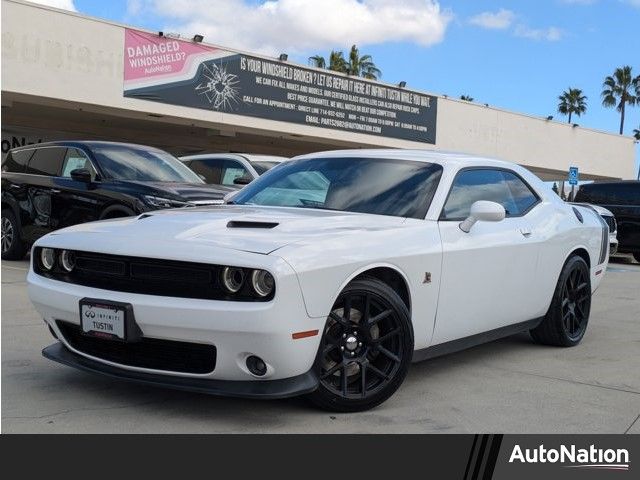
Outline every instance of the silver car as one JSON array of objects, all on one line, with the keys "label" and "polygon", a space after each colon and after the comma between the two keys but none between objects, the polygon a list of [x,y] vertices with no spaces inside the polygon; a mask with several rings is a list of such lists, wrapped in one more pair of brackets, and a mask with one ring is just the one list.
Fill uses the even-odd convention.
[{"label": "silver car", "polygon": [[238,188],[238,189],[254,180],[267,171],[287,159],[286,157],[256,154],[214,153],[179,157],[181,161],[204,179],[206,183]]}]

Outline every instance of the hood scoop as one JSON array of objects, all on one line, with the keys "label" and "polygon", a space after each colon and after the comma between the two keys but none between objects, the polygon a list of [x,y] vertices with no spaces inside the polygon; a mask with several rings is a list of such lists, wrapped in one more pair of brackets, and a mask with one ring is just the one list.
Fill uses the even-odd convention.
[{"label": "hood scoop", "polygon": [[227,222],[227,228],[263,229],[271,229],[277,227],[280,223],[272,222],[250,221],[235,220]]}]

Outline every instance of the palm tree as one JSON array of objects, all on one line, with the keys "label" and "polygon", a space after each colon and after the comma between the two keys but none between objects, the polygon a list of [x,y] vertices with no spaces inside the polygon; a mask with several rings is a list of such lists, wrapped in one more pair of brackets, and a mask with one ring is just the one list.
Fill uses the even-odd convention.
[{"label": "palm tree", "polygon": [[315,55],[309,58],[309,64],[318,68],[327,68],[334,71],[355,75],[374,80],[380,78],[382,74],[380,70],[375,65],[370,55],[364,55],[360,56],[357,46],[353,45],[350,51],[348,62],[344,57],[344,52],[333,50],[330,52],[328,64],[325,58],[321,55]]},{"label": "palm tree", "polygon": [[364,78],[376,80],[382,76],[381,70],[377,68],[370,55],[360,55],[359,51],[356,45],[352,45],[349,55],[349,59],[347,65],[347,73],[351,75],[356,75]]},{"label": "palm tree", "polygon": [[460,96],[460,99],[465,101],[472,102],[474,101],[474,98],[469,95],[464,94]]},{"label": "palm tree", "polygon": [[347,73],[348,67],[346,60],[344,59],[344,55],[342,51],[338,51],[332,50],[329,57],[329,64],[328,68],[331,70],[344,73]]},{"label": "palm tree", "polygon": [[623,135],[626,104],[634,106],[639,99],[640,93],[640,75],[633,78],[630,65],[615,69],[613,76],[607,76],[603,82],[602,103],[605,107],[615,107],[621,116],[619,133]]},{"label": "palm tree", "polygon": [[321,55],[316,55],[309,57],[309,64],[317,68],[326,68],[326,62],[325,58]]},{"label": "palm tree", "polygon": [[569,88],[569,89],[563,92],[558,98],[560,102],[558,105],[558,112],[565,115],[568,115],[568,123],[571,123],[572,115],[574,113],[578,116],[586,112],[587,106],[587,102],[586,104],[587,97],[582,94],[582,90],[580,89]]}]

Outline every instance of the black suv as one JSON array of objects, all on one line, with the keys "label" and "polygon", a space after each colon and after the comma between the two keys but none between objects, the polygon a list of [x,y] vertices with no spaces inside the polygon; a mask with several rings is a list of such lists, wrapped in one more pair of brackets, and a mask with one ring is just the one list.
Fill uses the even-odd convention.
[{"label": "black suv", "polygon": [[33,242],[43,235],[57,229],[76,224],[101,219],[131,216],[150,210],[209,204],[222,204],[224,195],[235,189],[208,185],[196,174],[169,153],[152,147],[111,142],[91,141],[58,141],[16,148],[10,151],[2,164],[1,222],[2,236],[2,259],[20,260]]},{"label": "black suv", "polygon": [[586,184],[581,186],[575,197],[575,202],[588,203],[605,207],[613,213],[617,222],[617,238],[619,242],[618,252],[627,253],[632,253],[635,259],[640,263],[640,181],[617,181],[613,182],[606,182]]}]

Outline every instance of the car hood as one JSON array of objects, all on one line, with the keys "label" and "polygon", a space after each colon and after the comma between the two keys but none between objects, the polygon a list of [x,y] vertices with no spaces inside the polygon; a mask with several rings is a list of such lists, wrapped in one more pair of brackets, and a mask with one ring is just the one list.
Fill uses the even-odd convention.
[{"label": "car hood", "polygon": [[97,234],[101,241],[119,245],[118,252],[123,252],[123,244],[149,239],[159,239],[163,242],[178,243],[177,249],[188,248],[189,242],[255,253],[268,254],[293,243],[301,242],[316,243],[328,236],[334,239],[336,235],[351,235],[357,243],[357,236],[367,231],[378,231],[402,227],[406,219],[398,217],[295,208],[222,205],[222,206],[160,210],[142,214],[137,217],[88,223],[67,228],[51,234],[82,233],[86,235]]},{"label": "car hood", "polygon": [[127,183],[149,188],[151,192],[148,194],[161,197],[164,195],[171,199],[185,201],[194,201],[215,199],[216,200],[221,199],[228,193],[238,191],[236,189],[220,185],[200,184],[196,184],[176,182],[164,182],[130,181]]}]

